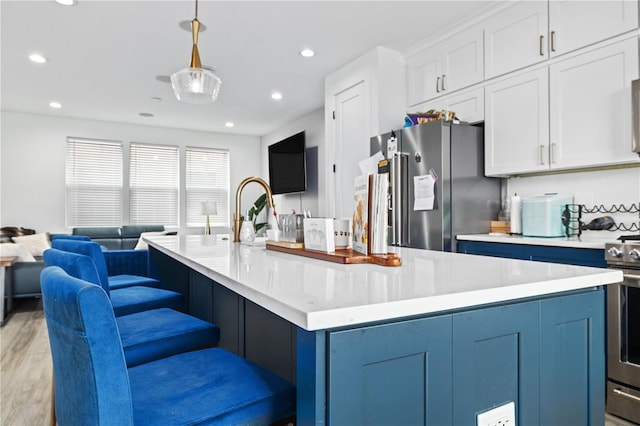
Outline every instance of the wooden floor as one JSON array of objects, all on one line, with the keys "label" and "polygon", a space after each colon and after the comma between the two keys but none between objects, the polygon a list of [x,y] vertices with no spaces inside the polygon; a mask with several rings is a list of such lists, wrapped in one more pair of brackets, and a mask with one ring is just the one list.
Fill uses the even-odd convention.
[{"label": "wooden floor", "polygon": [[[19,299],[14,304],[14,310],[6,320],[0,332],[0,426],[27,426],[50,425],[51,408],[50,404],[52,372],[48,336],[40,299]],[[606,414],[605,426],[633,426],[633,424]]]}]

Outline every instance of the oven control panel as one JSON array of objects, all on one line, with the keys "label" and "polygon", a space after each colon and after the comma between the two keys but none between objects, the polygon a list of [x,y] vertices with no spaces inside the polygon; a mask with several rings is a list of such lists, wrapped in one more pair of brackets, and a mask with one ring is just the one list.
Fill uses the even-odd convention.
[{"label": "oven control panel", "polygon": [[605,246],[605,260],[610,265],[616,265],[632,267],[640,267],[640,242],[627,242],[625,243],[607,243]]}]

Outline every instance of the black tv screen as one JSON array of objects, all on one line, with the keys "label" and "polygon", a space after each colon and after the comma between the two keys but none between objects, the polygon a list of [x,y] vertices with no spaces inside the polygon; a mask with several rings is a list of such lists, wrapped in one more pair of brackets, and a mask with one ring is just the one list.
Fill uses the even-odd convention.
[{"label": "black tv screen", "polygon": [[306,146],[305,137],[305,132],[303,131],[273,144],[268,147],[269,173],[269,182],[273,194],[297,193],[306,191],[306,165],[305,150]]}]

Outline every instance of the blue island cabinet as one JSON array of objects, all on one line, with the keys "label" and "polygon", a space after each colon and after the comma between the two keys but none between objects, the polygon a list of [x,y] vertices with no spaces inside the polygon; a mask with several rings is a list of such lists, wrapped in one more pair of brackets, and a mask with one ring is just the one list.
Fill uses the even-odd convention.
[{"label": "blue island cabinet", "polygon": [[[562,296],[345,330],[312,333],[299,329],[298,366],[298,401],[316,402],[298,407],[298,424],[365,425],[475,425],[477,414],[512,401],[515,405],[516,425],[600,425],[604,423],[604,296],[602,288]],[[315,382],[315,387],[301,388],[301,383]]]}]

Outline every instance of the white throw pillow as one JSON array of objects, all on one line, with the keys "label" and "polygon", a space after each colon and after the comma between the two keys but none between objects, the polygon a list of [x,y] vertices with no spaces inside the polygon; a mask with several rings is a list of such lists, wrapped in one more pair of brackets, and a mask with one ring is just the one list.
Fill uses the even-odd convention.
[{"label": "white throw pillow", "polygon": [[143,236],[149,236],[166,235],[168,231],[150,231],[148,232],[142,232],[138,241],[134,249],[137,250],[147,250],[148,248],[148,244],[142,240]]},{"label": "white throw pillow", "polygon": [[19,262],[34,262],[35,260],[31,253],[27,249],[26,247],[21,244],[9,243],[0,244],[0,256],[5,257],[10,257],[17,256]]},{"label": "white throw pillow", "polygon": [[48,236],[45,232],[31,235],[17,236],[12,238],[13,241],[22,245],[30,252],[32,256],[42,256],[44,251],[45,250],[51,248]]}]

